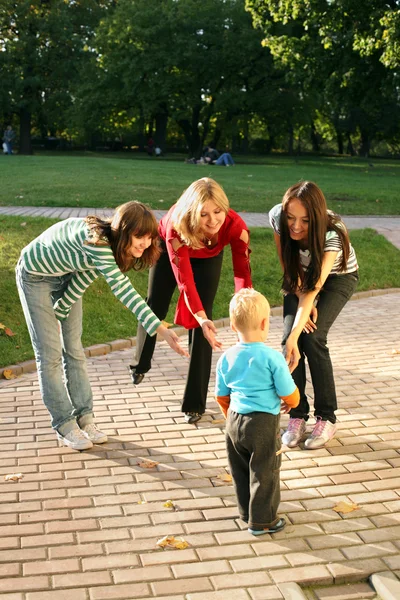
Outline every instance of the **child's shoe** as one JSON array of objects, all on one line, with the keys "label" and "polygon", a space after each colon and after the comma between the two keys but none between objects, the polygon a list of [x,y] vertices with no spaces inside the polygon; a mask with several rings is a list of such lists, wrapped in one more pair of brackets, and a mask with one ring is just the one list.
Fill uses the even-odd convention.
[{"label": "child's shoe", "polygon": [[108,439],[106,434],[98,429],[94,423],[90,423],[81,428],[83,435],[94,444],[99,444],[106,443]]},{"label": "child's shoe", "polygon": [[86,436],[82,430],[77,427],[70,431],[64,436],[57,431],[57,438],[61,441],[67,446],[75,450],[79,450],[80,451],[92,448],[93,444],[91,440]]},{"label": "child's shoe", "polygon": [[305,449],[318,449],[324,446],[327,442],[333,438],[336,432],[336,425],[332,423],[328,420],[322,420],[321,417],[317,417],[317,421],[312,432],[310,436],[305,443]]},{"label": "child's shoe", "polygon": [[276,524],[272,527],[264,529],[259,529],[261,530],[249,528],[248,532],[255,536],[257,536],[265,534],[271,534],[276,533],[284,529],[286,522],[284,518],[280,518]]},{"label": "child's shoe", "polygon": [[303,437],[306,431],[306,423],[304,419],[298,418],[290,418],[287,430],[282,437],[282,443],[286,446],[290,448],[297,446]]}]

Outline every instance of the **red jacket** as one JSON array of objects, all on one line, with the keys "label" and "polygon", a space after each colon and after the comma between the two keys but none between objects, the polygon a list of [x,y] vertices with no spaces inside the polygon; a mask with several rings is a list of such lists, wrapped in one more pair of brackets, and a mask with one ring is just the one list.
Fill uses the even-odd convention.
[{"label": "red jacket", "polygon": [[[239,238],[244,230],[248,232],[247,226],[241,217],[234,211],[230,209],[222,226],[218,233],[218,240],[216,246],[193,249],[185,245],[181,246],[178,251],[174,250],[171,243],[174,238],[182,241],[172,225],[171,218],[174,205],[159,223],[159,235],[165,241],[170,261],[180,293],[175,316],[175,323],[189,329],[195,328],[199,326],[197,321],[191,312],[196,313],[204,309],[196,288],[192,268],[190,262],[190,258],[210,258],[218,255],[226,245],[231,244],[235,288],[235,292],[246,287],[252,287],[250,263],[249,259],[250,251],[249,246]],[[184,293],[192,310],[189,310],[185,301]]]}]

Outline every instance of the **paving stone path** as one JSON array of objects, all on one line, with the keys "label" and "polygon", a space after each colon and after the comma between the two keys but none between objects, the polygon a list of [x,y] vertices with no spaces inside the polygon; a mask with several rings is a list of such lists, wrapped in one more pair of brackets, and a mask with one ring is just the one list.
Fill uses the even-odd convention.
[{"label": "paving stone path", "polygon": [[[114,213],[112,209],[69,208],[55,207],[32,207],[16,206],[10,207],[4,206],[0,206],[0,214],[5,214],[19,216],[45,217],[62,219],[70,217],[83,217],[89,214],[97,214],[101,216],[109,216]],[[343,219],[348,229],[357,229],[369,227],[376,229],[378,232],[386,236],[389,241],[400,249],[400,216],[343,216]],[[248,226],[269,227],[268,215],[265,213],[253,213],[241,212],[240,214]],[[153,210],[159,220],[164,215],[166,211]]]},{"label": "paving stone path", "polygon": [[[285,452],[281,476],[282,500],[280,512],[289,522],[284,532],[254,538],[238,517],[231,484],[222,480],[227,471],[222,417],[213,398],[213,378],[210,385],[206,417],[196,425],[184,424],[180,407],[187,361],[173,354],[164,342],[157,344],[153,368],[141,386],[133,388],[127,370],[132,350],[124,350],[88,359],[97,423],[109,436],[109,443],[81,453],[59,446],[50,427],[48,415],[41,402],[36,373],[25,374],[14,380],[0,382],[0,600],[150,600],[282,600],[281,584],[294,581],[304,585],[336,583],[334,590],[321,588],[315,593],[318,600],[368,600],[376,596],[365,580],[373,573],[389,570],[400,577],[400,291],[382,295],[372,295],[349,303],[335,324],[330,341],[339,397],[338,434],[325,448],[310,452],[301,447]],[[181,537],[190,545],[185,549],[159,549],[156,541],[167,535]],[[269,344],[278,350],[282,328],[281,316],[272,316]],[[218,331],[225,348],[234,343],[234,334],[227,327]],[[357,509],[345,514],[334,509],[340,501],[357,504]],[[4,482],[5,474],[22,473],[20,483]],[[158,464],[146,469],[149,460]],[[284,428],[288,416],[281,417]]]}]

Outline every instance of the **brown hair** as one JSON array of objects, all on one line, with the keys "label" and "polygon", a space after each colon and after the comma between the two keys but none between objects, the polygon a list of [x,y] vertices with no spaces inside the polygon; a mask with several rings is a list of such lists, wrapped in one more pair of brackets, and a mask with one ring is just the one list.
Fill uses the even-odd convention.
[{"label": "brown hair", "polygon": [[[131,201],[117,207],[114,216],[109,219],[103,219],[94,215],[90,215],[85,219],[91,232],[91,242],[97,245],[106,244],[110,245],[118,266],[123,273],[133,269],[137,271],[150,267],[158,260],[161,252],[159,244],[157,220],[151,210],[141,202]],[[128,251],[132,243],[132,236],[139,238],[150,235],[152,239],[152,243],[143,253],[141,257],[137,258],[133,257]]]},{"label": "brown hair", "polygon": [[[339,236],[342,247],[342,255],[340,267],[340,271],[345,270],[350,250],[350,243],[347,231],[339,216],[331,211],[328,211],[325,196],[315,183],[307,181],[302,181],[290,187],[286,192],[282,201],[282,210],[280,222],[280,232],[282,259],[284,265],[283,290],[293,293],[297,290],[304,291],[314,290],[317,282],[320,278],[327,231],[335,231]],[[310,263],[305,272],[301,267],[298,243],[290,237],[287,215],[288,204],[293,199],[299,199],[307,212],[309,221],[308,226],[308,249],[310,253]]]},{"label": "brown hair", "polygon": [[222,187],[215,180],[205,177],[193,182],[183,193],[177,202],[172,214],[172,222],[174,228],[186,245],[192,248],[197,249],[204,247],[203,237],[200,233],[200,216],[205,202],[212,201],[223,211],[227,214],[229,210],[229,201]]}]

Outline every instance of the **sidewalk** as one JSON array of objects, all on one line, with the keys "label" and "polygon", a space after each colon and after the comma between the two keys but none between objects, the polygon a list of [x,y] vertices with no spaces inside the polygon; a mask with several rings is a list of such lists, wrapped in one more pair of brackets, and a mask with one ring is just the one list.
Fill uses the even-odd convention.
[{"label": "sidewalk", "polygon": [[[331,331],[330,345],[335,369],[339,401],[337,437],[324,449],[306,452],[303,447],[285,452],[283,463],[281,515],[289,522],[284,532],[253,538],[238,517],[231,483],[223,480],[227,470],[222,418],[212,395],[212,378],[206,417],[195,426],[183,423],[180,405],[187,362],[173,353],[165,343],[157,344],[153,368],[141,386],[133,388],[127,371],[132,349],[87,359],[95,398],[96,423],[110,436],[107,444],[79,453],[58,445],[41,401],[36,372],[0,384],[0,599],[5,600],[141,600],[157,598],[164,600],[282,600],[280,584],[296,581],[302,585],[336,584],[334,592],[321,588],[314,596],[320,600],[372,600],[376,595],[365,581],[373,572],[390,571],[400,576],[400,315],[400,293],[367,297],[348,304]],[[159,549],[155,542],[166,535],[180,536],[190,545],[185,549]],[[281,317],[272,316],[269,344],[279,350],[282,327]],[[234,335],[226,328],[218,331],[225,348],[234,343]],[[345,514],[334,510],[340,501],[357,504],[358,508]],[[20,483],[4,482],[5,474],[22,473]],[[283,428],[288,417],[281,418]]]},{"label": "sidewalk", "polygon": [[[70,217],[83,217],[89,214],[97,214],[101,216],[109,216],[113,214],[113,209],[107,209],[73,208],[51,207],[5,207],[0,206],[0,215],[5,214],[17,216],[47,217],[49,218],[62,219]],[[400,216],[343,216],[343,219],[348,229],[372,228],[385,235],[392,244],[400,248]],[[243,218],[248,226],[261,227],[269,227],[268,213],[254,213],[240,212],[241,217]],[[153,210],[158,220],[164,215],[166,211],[158,210]]]}]

